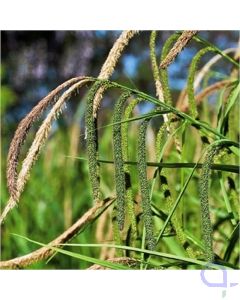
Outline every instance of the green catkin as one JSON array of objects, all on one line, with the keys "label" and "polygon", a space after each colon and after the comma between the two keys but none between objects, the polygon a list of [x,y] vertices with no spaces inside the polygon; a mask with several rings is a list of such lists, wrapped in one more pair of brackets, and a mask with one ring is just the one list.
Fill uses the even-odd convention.
[{"label": "green catkin", "polygon": [[[152,31],[150,37],[149,47],[150,49],[150,56],[152,69],[154,81],[155,81],[157,96],[161,99],[163,95],[162,95],[162,91],[161,93],[162,87],[160,81],[160,75],[159,68],[157,62],[155,47],[156,47],[156,37],[157,35],[156,31]],[[159,94],[160,92],[161,94]]]},{"label": "green catkin", "polygon": [[159,130],[157,134],[156,141],[156,161],[160,161],[161,159],[161,154],[164,143],[164,138],[166,133],[167,127],[167,123],[163,123]]},{"label": "green catkin", "polygon": [[[121,237],[118,226],[117,219],[117,211],[116,207],[114,207],[112,213],[112,225],[114,241],[117,245],[121,245],[122,243]],[[122,255],[123,257],[123,250],[119,249],[116,249],[116,255],[121,257]]]},{"label": "green catkin", "polygon": [[[126,163],[124,166],[125,178],[128,178],[128,186],[126,186],[126,194],[127,212],[132,227],[131,234],[133,240],[136,240],[137,236],[137,226],[134,208],[134,201],[132,192],[132,188],[130,178],[130,172],[129,167]],[[128,130],[129,124],[130,123],[126,122],[122,124],[122,148],[123,158],[124,162],[129,160],[128,149]],[[136,105],[140,103],[143,100],[140,98],[136,98],[131,101],[125,110],[123,119],[125,120],[129,119]]]},{"label": "green catkin", "polygon": [[[172,99],[169,85],[168,78],[168,73],[167,69],[160,69],[160,77],[162,85],[164,98],[165,103],[169,104],[167,105],[172,105]],[[161,61],[163,61],[167,55],[170,50],[173,43],[178,39],[179,35],[180,34],[173,34],[167,39],[163,46],[161,56]]]},{"label": "green catkin", "polygon": [[[172,99],[168,78],[168,73],[167,68],[163,68],[165,69],[160,69],[160,78],[162,86],[163,94],[164,98],[164,102],[172,106]],[[175,33],[176,34],[171,35],[166,41],[163,46],[161,56],[161,62],[163,61],[169,52],[171,48],[173,43],[179,38],[179,34]],[[173,131],[176,125],[172,123],[175,117],[173,114],[170,114],[169,119],[168,126],[171,132]],[[174,140],[175,146],[178,153],[181,154],[181,146],[179,141],[177,137],[175,135]]]},{"label": "green catkin", "polygon": [[223,149],[219,149],[219,150],[215,157],[214,156],[214,160],[216,163],[227,162],[227,161],[229,157],[229,150],[226,148],[221,148]]},{"label": "green catkin", "polygon": [[189,67],[189,72],[187,82],[187,87],[188,99],[189,103],[190,113],[193,118],[197,118],[198,115],[196,102],[194,92],[194,82],[195,76],[198,66],[198,64],[203,55],[207,54],[206,53],[211,51],[216,52],[213,47],[207,47],[202,49],[194,56],[194,57],[191,62],[190,69]]},{"label": "green catkin", "polygon": [[145,119],[141,124],[139,129],[138,146],[137,155],[138,153],[138,173],[140,185],[141,195],[142,200],[143,218],[146,231],[146,240],[147,248],[151,250],[153,250],[155,246],[155,241],[153,228],[153,224],[151,208],[151,202],[150,195],[149,186],[147,178],[147,174],[146,153],[146,134],[147,126],[149,122],[149,119]]},{"label": "green catkin", "polygon": [[156,31],[152,31],[150,37],[149,48],[150,46],[150,55],[152,66],[153,75],[155,80],[158,79],[159,79],[159,69],[157,63],[155,48],[156,38],[157,34]]},{"label": "green catkin", "polygon": [[218,152],[218,148],[215,144],[214,146],[210,147],[209,151],[206,153],[203,164],[202,169],[200,181],[200,188],[199,186],[200,194],[201,215],[202,229],[203,239],[205,247],[205,257],[208,262],[213,262],[214,260],[213,244],[212,235],[213,234],[212,230],[212,226],[210,217],[209,202],[209,181],[211,169],[211,167],[213,163],[214,157],[217,153]]},{"label": "green catkin", "polygon": [[96,81],[90,90],[88,94],[87,101],[86,115],[85,119],[86,129],[87,150],[89,170],[90,182],[91,182],[93,197],[94,201],[99,201],[100,199],[100,178],[99,174],[98,151],[98,147],[97,124],[97,120],[93,115],[93,100],[97,91],[104,83],[102,82]]},{"label": "green catkin", "polygon": [[127,177],[124,170],[124,165],[122,149],[122,136],[121,127],[122,115],[124,107],[125,102],[130,96],[130,92],[124,92],[120,97],[115,105],[114,109],[113,120],[114,125],[113,126],[113,147],[115,168],[115,172],[116,194],[117,198],[116,202],[117,208],[117,219],[118,225],[120,230],[123,230],[124,226],[125,216],[125,205],[126,189]]}]

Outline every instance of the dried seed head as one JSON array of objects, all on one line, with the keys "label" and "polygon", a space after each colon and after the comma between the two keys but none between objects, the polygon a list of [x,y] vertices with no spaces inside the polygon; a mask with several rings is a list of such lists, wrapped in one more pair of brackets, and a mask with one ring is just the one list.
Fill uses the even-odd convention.
[{"label": "dried seed head", "polygon": [[173,62],[176,57],[183,49],[192,38],[198,31],[188,31],[188,30],[183,32],[174,45],[167,55],[161,63],[160,66],[160,68],[166,68]]},{"label": "dried seed head", "polygon": [[[63,105],[66,100],[68,100],[76,88],[83,85],[92,79],[88,78],[84,78],[78,82],[73,85],[66,91],[63,94],[55,104],[40,127],[30,148],[28,152],[26,157],[23,162],[22,167],[17,178],[17,181],[13,188],[12,193],[4,210],[0,218],[0,223],[2,223],[10,210],[16,205],[19,200],[21,194],[29,177],[30,171],[38,157],[40,150],[47,138],[50,130],[52,121],[53,121],[61,110]],[[11,151],[10,159],[13,159],[11,155],[19,155],[19,148],[18,150],[18,154],[14,150],[13,154]],[[33,114],[33,120],[37,116]],[[16,140],[19,142],[19,139]],[[29,115],[31,116],[31,112]],[[27,121],[29,120],[25,118]],[[26,130],[25,133],[26,137]]]},{"label": "dried seed head", "polygon": [[[117,63],[123,51],[128,44],[129,42],[138,31],[134,31],[131,30],[127,31],[123,31],[119,38],[117,39],[109,53],[107,58],[103,65],[100,73],[98,77],[98,79],[109,79],[109,78],[112,74],[113,73]],[[99,89],[99,90],[96,94],[94,99],[93,106],[93,116],[96,118],[97,111],[101,101],[103,93],[104,93],[104,86]]]},{"label": "dried seed head", "polygon": [[85,77],[79,77],[73,78],[65,82],[59,86],[51,92],[36,105],[32,110],[20,123],[17,129],[11,142],[8,154],[7,163],[7,184],[10,196],[14,199],[18,198],[17,197],[17,168],[20,151],[23,144],[29,131],[33,124],[42,114],[45,109],[51,104],[55,102],[59,98],[59,94],[63,89],[68,87],[73,84],[83,79]]}]

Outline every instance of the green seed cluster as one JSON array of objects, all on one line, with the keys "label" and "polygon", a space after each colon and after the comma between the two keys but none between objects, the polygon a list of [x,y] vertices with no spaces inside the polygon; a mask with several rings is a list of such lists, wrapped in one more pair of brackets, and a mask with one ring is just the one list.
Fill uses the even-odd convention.
[{"label": "green seed cluster", "polygon": [[[125,179],[129,177],[128,183],[129,183],[126,187],[126,192],[127,212],[132,228],[131,233],[133,241],[134,240],[136,240],[137,236],[137,227],[134,208],[134,202],[130,177],[130,172],[129,168],[127,164],[124,165]],[[129,160],[128,149],[128,130],[129,124],[130,123],[126,122],[122,124],[122,148],[123,158],[124,162]],[[142,101],[142,99],[140,98],[135,98],[129,103],[124,112],[124,118],[122,119],[126,120],[129,119],[136,105]]]},{"label": "green seed cluster", "polygon": [[138,172],[141,194],[142,199],[143,217],[144,223],[146,231],[146,237],[147,245],[148,249],[153,250],[155,246],[155,241],[153,228],[153,224],[151,208],[150,197],[149,186],[147,178],[147,174],[146,153],[146,132],[149,121],[149,119],[145,119],[141,124],[139,129],[138,146],[138,151],[137,149],[138,157]]},{"label": "green seed cluster", "polygon": [[[114,241],[116,245],[121,245],[122,243],[121,237],[118,226],[117,221],[117,211],[116,207],[114,207],[112,213],[112,223],[113,235]],[[124,254],[123,255],[123,250],[119,249],[114,250],[116,251],[116,255],[119,256],[123,256]]]},{"label": "green seed cluster", "polygon": [[156,81],[160,79],[159,67],[158,67],[156,55],[155,49],[156,39],[157,34],[156,31],[152,31],[150,37],[149,48],[150,46],[150,56],[152,68],[154,80]]},{"label": "green seed cluster", "polygon": [[125,216],[125,206],[126,184],[126,175],[124,169],[124,165],[122,149],[122,138],[121,125],[122,115],[124,107],[125,101],[129,98],[130,94],[129,92],[124,92],[118,100],[114,108],[113,121],[114,125],[113,126],[113,147],[115,167],[115,174],[116,190],[117,202],[116,200],[117,206],[117,220],[120,230],[122,230],[124,226]]},{"label": "green seed cluster", "polygon": [[204,244],[205,244],[205,256],[207,261],[209,262],[213,262],[214,260],[214,255],[212,241],[212,228],[210,216],[209,203],[209,181],[211,169],[210,169],[213,162],[214,157],[217,153],[218,149],[217,145],[210,147],[210,149],[207,153],[204,160],[202,170],[200,181],[200,194],[201,214],[202,228]]},{"label": "green seed cluster", "polygon": [[[160,69],[160,78],[162,86],[164,98],[164,102],[172,106],[172,99],[168,78],[168,73],[167,68],[165,69]],[[172,34],[166,41],[163,46],[161,56],[161,61],[163,61],[169,52],[171,48],[173,43],[179,38],[179,34]],[[173,118],[174,120],[174,115],[170,113],[169,118],[169,123],[167,124],[170,132],[173,132],[175,126],[177,126],[172,123]],[[176,149],[180,154],[181,152],[181,148],[180,143],[177,137],[175,135],[174,140]]]},{"label": "green seed cluster", "polygon": [[159,130],[157,134],[156,141],[156,160],[159,161],[161,160],[161,154],[164,143],[165,133],[166,135],[167,126],[168,124],[167,123],[163,123]]},{"label": "green seed cluster", "polygon": [[[168,73],[167,69],[160,69],[160,77],[162,85],[164,97],[165,102],[170,105],[172,105],[172,99],[170,90],[169,86],[168,77]],[[174,34],[170,36],[164,44],[162,50],[161,57],[161,61],[163,61],[167,55],[170,50],[173,43],[178,39],[179,35],[178,34]]]},{"label": "green seed cluster", "polygon": [[99,174],[98,151],[98,147],[97,124],[97,119],[93,117],[93,102],[95,95],[98,90],[104,83],[102,82],[96,81],[90,90],[88,94],[87,101],[86,115],[85,120],[86,128],[87,150],[89,171],[90,181],[92,186],[92,190],[93,196],[94,201],[99,201],[100,195],[100,178]]},{"label": "green seed cluster", "polygon": [[187,83],[187,89],[188,97],[190,112],[192,117],[196,118],[198,114],[197,111],[197,107],[195,98],[194,93],[194,82],[195,76],[198,66],[198,64],[203,55],[204,55],[208,52],[211,51],[215,52],[214,48],[210,47],[206,47],[206,48],[201,49],[194,57],[191,62],[191,64],[189,70],[188,78]]}]

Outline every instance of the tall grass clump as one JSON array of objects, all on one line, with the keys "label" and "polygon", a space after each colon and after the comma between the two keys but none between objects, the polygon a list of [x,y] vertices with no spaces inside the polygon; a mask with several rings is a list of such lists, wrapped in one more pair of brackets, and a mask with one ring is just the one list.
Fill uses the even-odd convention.
[{"label": "tall grass clump", "polygon": [[[240,90],[239,79],[236,74],[237,57],[232,57],[228,49],[222,50],[202,38],[200,31],[172,32],[166,41],[156,39],[160,32],[152,31],[147,47],[150,54],[149,67],[143,70],[153,81],[145,85],[147,91],[140,91],[140,81],[130,83],[136,88],[129,87],[127,80],[118,80],[118,72],[114,73],[125,49],[138,31],[123,31],[115,42],[104,62],[97,78],[84,76],[72,78],[56,88],[40,101],[20,123],[10,144],[6,168],[9,196],[0,218],[3,234],[3,256],[0,269],[50,267],[102,269],[197,269],[211,266],[215,269],[227,268],[232,269],[239,268],[239,252],[237,248],[239,225],[238,199],[239,181],[239,121],[236,115]],[[177,62],[176,58],[185,47],[195,47],[196,42],[201,48],[191,59],[186,77],[187,87],[178,92],[170,87],[168,67]],[[65,104],[73,98],[83,94],[79,91],[84,85],[87,90],[74,115],[74,123],[63,127],[64,120],[61,116],[66,110]],[[198,72],[199,62],[208,51],[217,54]],[[229,68],[213,73],[211,68],[221,58]],[[207,99],[214,95],[216,103],[212,105]],[[52,220],[53,214],[56,219],[55,226],[47,226]],[[34,124],[42,118],[42,122],[37,129]],[[74,247],[80,247],[80,252],[75,252]],[[113,73],[116,81],[109,79]],[[11,232],[19,233],[12,237]],[[40,247],[35,251],[34,244]],[[156,49],[162,49],[160,55]],[[163,41],[159,48],[157,43]],[[33,234],[32,238],[26,237]]]}]

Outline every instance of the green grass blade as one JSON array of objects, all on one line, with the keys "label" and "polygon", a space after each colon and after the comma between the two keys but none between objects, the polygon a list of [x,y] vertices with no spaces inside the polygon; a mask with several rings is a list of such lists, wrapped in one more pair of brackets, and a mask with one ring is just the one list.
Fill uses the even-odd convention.
[{"label": "green grass blade", "polygon": [[50,246],[46,244],[41,243],[30,239],[26,237],[16,234],[12,234],[18,237],[22,238],[30,242],[41,246],[46,247],[55,251],[62,254],[81,260],[85,261],[105,267],[116,270],[127,270],[132,269],[124,265],[120,264],[118,264],[91,257],[77,253],[61,249],[57,247]]}]

